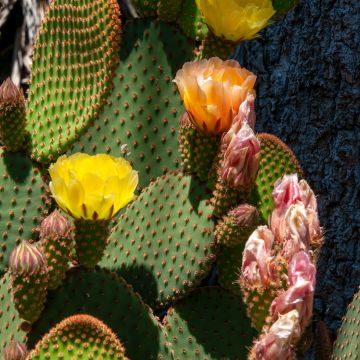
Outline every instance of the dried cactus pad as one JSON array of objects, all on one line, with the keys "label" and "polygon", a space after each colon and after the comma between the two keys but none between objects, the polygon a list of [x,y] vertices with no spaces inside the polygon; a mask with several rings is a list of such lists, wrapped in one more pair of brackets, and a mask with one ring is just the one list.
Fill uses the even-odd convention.
[{"label": "dried cactus pad", "polygon": [[29,239],[32,237],[34,228],[40,224],[41,217],[46,216],[51,202],[49,199],[46,186],[42,179],[40,172],[33,164],[30,160],[20,153],[4,153],[0,148],[0,275],[8,264],[8,259],[12,250],[18,242],[23,239]]},{"label": "dried cactus pad", "polygon": [[10,286],[10,274],[6,273],[0,280],[0,346],[0,359],[4,359],[4,353],[5,349],[9,346],[12,340],[15,340],[21,342],[25,342],[26,337],[26,333],[21,329],[21,325],[23,321],[19,316],[14,306],[12,298],[12,294]]},{"label": "dried cactus pad", "polygon": [[356,360],[360,359],[360,288],[355,295],[351,303],[349,304],[346,315],[344,316],[342,324],[338,332],[338,335],[333,348],[332,360]]},{"label": "dried cactus pad", "polygon": [[132,203],[120,217],[118,225],[111,234],[105,255],[100,265],[116,271],[132,285],[136,291],[140,293],[146,303],[152,306],[160,306],[183,296],[206,276],[215,257],[215,241],[213,237],[213,223],[211,217],[212,208],[209,204],[209,196],[205,188],[196,178],[186,175],[181,172],[172,172],[161,177],[144,190],[137,200]]},{"label": "dried cactus pad", "polygon": [[34,349],[27,358],[27,360],[34,359],[44,360],[47,359],[71,359],[75,358],[79,360],[84,360],[101,358],[103,360],[121,359],[125,360],[125,350],[115,333],[101,321],[98,319],[89,315],[80,314],[72,316],[63,320],[53,328],[40,340]]},{"label": "dried cactus pad", "polygon": [[104,112],[88,131],[84,133],[74,145],[70,152],[84,152],[89,154],[106,153],[116,156],[125,153],[127,159],[131,161],[134,167],[140,174],[139,183],[141,187],[147,186],[150,182],[168,171],[178,168],[179,162],[177,131],[180,115],[183,110],[176,86],[172,81],[178,69],[192,57],[192,48],[183,34],[176,28],[163,22],[149,19],[137,19],[127,23],[124,30],[120,55],[120,62],[114,82],[114,88],[105,108]]},{"label": "dried cactus pad", "polygon": [[231,294],[219,287],[209,287],[207,288],[200,288],[196,290],[187,297],[176,304],[169,311],[165,321],[165,326],[168,333],[169,339],[172,343],[175,360],[184,360],[205,359],[209,360],[232,359],[246,359],[248,348],[251,344],[256,333],[250,327],[250,322],[246,316],[245,307],[240,298]]},{"label": "dried cactus pad", "polygon": [[118,62],[118,48],[120,37],[120,12],[116,0],[98,0],[88,1],[82,0],[69,2],[64,0],[54,0],[51,4],[42,26],[34,48],[31,83],[29,88],[28,117],[28,129],[32,135],[33,156],[37,161],[46,162],[55,160],[100,113],[105,100],[108,96],[114,71]]},{"label": "dried cactus pad", "polygon": [[42,337],[49,330],[65,318],[77,314],[87,314],[95,317],[106,323],[120,339],[126,350],[126,356],[132,359],[157,359],[159,353],[164,354],[166,360],[170,357],[165,333],[151,311],[143,302],[138,294],[134,293],[131,286],[126,283],[123,279],[108,271],[98,268],[94,270],[87,270],[80,268],[76,268],[69,271],[66,279],[61,287],[49,293],[45,309],[40,319],[32,325],[32,330],[29,336],[29,347],[34,346]]}]

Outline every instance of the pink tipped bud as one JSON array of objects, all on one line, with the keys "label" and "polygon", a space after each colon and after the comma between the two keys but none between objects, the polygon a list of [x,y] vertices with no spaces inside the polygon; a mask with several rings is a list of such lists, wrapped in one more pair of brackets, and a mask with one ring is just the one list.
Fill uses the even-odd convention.
[{"label": "pink tipped bud", "polygon": [[251,235],[245,245],[243,256],[241,276],[240,282],[246,287],[268,286],[271,280],[274,280],[275,276],[275,266],[273,258],[271,255],[271,251],[274,240],[274,236],[267,226],[259,226]]},{"label": "pink tipped bud", "polygon": [[42,221],[40,228],[40,238],[46,238],[50,236],[57,236],[60,238],[65,238],[69,237],[73,228],[71,224],[66,217],[61,214],[59,210],[55,209],[51,214]]},{"label": "pink tipped bud", "polygon": [[260,144],[253,131],[247,123],[244,123],[239,132],[232,138],[224,156],[224,160],[222,170],[222,180],[231,187],[249,191],[255,182],[259,166],[260,158]]},{"label": "pink tipped bud", "polygon": [[5,349],[4,354],[4,360],[25,360],[26,357],[28,353],[27,350],[26,346],[20,342],[13,340],[7,348]]},{"label": "pink tipped bud", "polygon": [[283,240],[283,246],[285,258],[289,259],[295,254],[301,250],[308,250],[310,242],[309,227],[309,223],[307,217],[306,209],[302,203],[298,203],[294,205],[291,205],[285,215],[285,217],[282,221],[280,225],[280,235]]},{"label": "pink tipped bud", "polygon": [[22,93],[20,89],[14,84],[10,78],[7,78],[2,84],[0,87],[0,103],[3,102],[17,101],[18,99],[22,99]]},{"label": "pink tipped bud", "polygon": [[241,103],[240,105],[238,114],[233,119],[231,127],[227,133],[223,136],[222,140],[222,144],[227,147],[232,139],[240,130],[243,124],[246,123],[254,130],[255,128],[256,117],[254,109],[254,104],[255,98],[253,94],[248,94],[246,100]]},{"label": "pink tipped bud", "polygon": [[288,272],[290,287],[286,291],[276,298],[274,300],[271,305],[271,312],[275,320],[279,314],[284,314],[295,309],[299,312],[299,321],[302,328],[306,326],[312,315],[313,302],[315,286],[316,267],[311,262],[307,252],[301,251],[293,256],[289,264]]},{"label": "pink tipped bud", "polygon": [[231,211],[229,215],[233,217],[239,227],[244,228],[255,226],[258,222],[259,216],[257,209],[253,206],[248,204],[241,204]]},{"label": "pink tipped bud", "polygon": [[11,274],[16,275],[22,275],[24,276],[37,274],[46,271],[46,260],[42,252],[38,249],[36,245],[32,244],[27,241],[22,241],[12,252],[10,256],[9,263],[9,269]]},{"label": "pink tipped bud", "polygon": [[256,360],[289,360],[293,358],[293,346],[300,337],[299,315],[297,311],[293,310],[282,316],[272,325],[268,333],[259,340],[255,345]]}]

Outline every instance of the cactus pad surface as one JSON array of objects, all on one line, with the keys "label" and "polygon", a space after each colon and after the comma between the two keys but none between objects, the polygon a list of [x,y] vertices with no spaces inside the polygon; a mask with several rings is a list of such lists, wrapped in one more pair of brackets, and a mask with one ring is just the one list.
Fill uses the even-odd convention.
[{"label": "cactus pad surface", "polygon": [[42,179],[40,171],[30,160],[20,153],[4,153],[0,148],[0,275],[7,265],[10,254],[15,245],[23,239],[30,239],[33,235],[33,231],[40,223],[41,217],[46,216],[51,203],[47,192],[47,188]]},{"label": "cactus pad surface", "polygon": [[192,58],[191,48],[186,38],[175,26],[151,19],[139,19],[128,22],[124,30],[120,57],[121,61],[114,79],[114,88],[105,108],[104,112],[89,130],[81,136],[71,149],[71,153],[78,152],[84,152],[89,154],[106,153],[116,156],[126,153],[126,158],[132,162],[133,166],[140,173],[139,186],[146,186],[150,181],[170,170],[176,169],[179,164],[179,159],[177,137],[177,129],[180,115],[183,110],[176,86],[172,81],[176,72],[184,62]]},{"label": "cactus pad surface", "polygon": [[55,160],[99,114],[109,93],[112,77],[118,61],[118,49],[120,37],[120,12],[116,0],[72,1],[56,0],[51,2],[49,9],[42,26],[34,48],[31,83],[29,90],[28,113],[28,129],[32,136],[33,156],[37,161],[46,162]]},{"label": "cactus pad surface", "polygon": [[186,175],[181,172],[172,172],[159,178],[147,188],[143,192],[126,210],[120,217],[119,222],[109,239],[109,243],[103,260],[100,265],[116,271],[127,280],[149,305],[160,306],[183,296],[206,276],[211,264],[215,259],[214,251],[216,246],[213,237],[213,223],[211,217],[211,207],[209,203],[209,195],[204,186],[196,178]]},{"label": "cactus pad surface", "polygon": [[100,319],[111,328],[122,342],[126,350],[126,355],[131,359],[156,359],[159,352],[167,354],[167,348],[165,334],[161,326],[153,315],[150,309],[143,303],[141,299],[123,279],[108,271],[97,268],[93,270],[87,270],[80,268],[76,268],[69,271],[63,285],[54,291],[49,292],[45,309],[41,317],[33,326],[29,338],[30,344],[34,345],[47,332],[60,321],[69,316],[82,313],[90,315]]},{"label": "cactus pad surface", "polygon": [[111,329],[106,326],[103,322],[89,315],[75,315],[63,320],[53,328],[38,343],[27,359],[54,359],[58,358],[83,360],[100,358],[104,360],[120,359],[125,360],[124,353],[125,350],[116,336]]},{"label": "cactus pad surface", "polygon": [[0,346],[0,359],[3,359],[5,350],[10,344],[12,340],[16,340],[23,343],[26,337],[26,333],[21,329],[21,325],[23,321],[19,316],[14,306],[12,299],[10,284],[10,274],[6,273],[0,280]]},{"label": "cactus pad surface", "polygon": [[231,294],[219,287],[210,287],[206,288],[200,288],[196,290],[187,297],[176,304],[169,311],[168,315],[165,320],[165,325],[174,353],[174,359],[178,360],[189,359],[205,359],[209,360],[232,359],[245,359],[248,349],[256,333],[250,327],[250,322],[246,316],[245,307],[240,298]]}]

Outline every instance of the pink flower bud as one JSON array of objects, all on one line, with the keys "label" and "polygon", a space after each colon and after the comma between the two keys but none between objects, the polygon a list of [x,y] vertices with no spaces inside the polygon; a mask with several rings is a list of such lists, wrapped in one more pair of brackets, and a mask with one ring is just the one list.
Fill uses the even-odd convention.
[{"label": "pink flower bud", "polygon": [[25,345],[20,342],[13,340],[7,348],[5,349],[4,354],[4,360],[25,360],[26,356],[27,356],[28,352]]},{"label": "pink flower bud", "polygon": [[229,215],[233,217],[235,220],[238,226],[242,228],[243,227],[247,228],[248,227],[254,226],[257,224],[259,216],[258,213],[257,209],[253,206],[248,204],[241,204],[231,211],[230,211]]},{"label": "pink flower bud", "polygon": [[51,236],[57,236],[60,238],[65,238],[69,237],[73,228],[71,224],[66,217],[61,214],[59,210],[55,209],[51,214],[42,221],[40,228],[40,237],[45,238]]},{"label": "pink flower bud", "polygon": [[259,340],[255,345],[256,360],[289,360],[293,358],[293,346],[300,336],[299,315],[297,311],[293,310],[280,317],[271,327],[268,333]]},{"label": "pink flower bud", "polygon": [[1,84],[0,89],[0,103],[3,102],[15,102],[19,100],[19,99],[23,100],[22,91],[14,84],[10,78],[8,78]]},{"label": "pink flower bud", "polygon": [[15,248],[14,248],[10,256],[9,263],[9,269],[11,274],[16,275],[24,275],[22,276],[32,275],[46,271],[46,260],[42,252],[38,249],[36,245],[32,244],[27,241],[23,241]]},{"label": "pink flower bud", "polygon": [[246,123],[254,130],[255,128],[256,117],[254,109],[254,103],[255,99],[254,95],[249,93],[244,101],[240,105],[238,114],[233,119],[231,127],[227,133],[223,136],[222,141],[222,145],[225,145],[226,149],[231,140],[240,130],[243,124]]},{"label": "pink flower bud", "polygon": [[232,187],[244,190],[249,191],[255,182],[259,166],[260,156],[260,144],[253,131],[247,123],[244,123],[238,133],[232,138],[224,156],[224,160],[222,170],[222,181]]},{"label": "pink flower bud", "polygon": [[274,209],[270,218],[270,227],[274,233],[277,239],[279,236],[278,231],[280,223],[285,215],[288,208],[293,204],[301,200],[297,173],[291,175],[285,175],[279,179],[275,182],[274,189],[272,194],[274,202]]},{"label": "pink flower bud", "polygon": [[272,301],[270,310],[275,320],[279,314],[284,314],[295,309],[299,312],[299,321],[302,328],[306,326],[312,315],[313,301],[315,285],[316,268],[311,262],[307,252],[301,251],[293,256],[289,264],[288,271],[290,286],[286,291]]},{"label": "pink flower bud", "polygon": [[307,218],[306,209],[302,203],[298,203],[290,206],[286,213],[284,218],[279,226],[279,231],[281,239],[283,239],[283,250],[285,258],[289,259],[295,254],[301,250],[308,250],[310,242],[309,231],[309,223]]},{"label": "pink flower bud", "polygon": [[240,282],[245,286],[248,287],[267,286],[275,277],[275,266],[273,258],[271,255],[271,251],[274,240],[274,236],[267,226],[259,226],[251,235],[245,245],[243,256],[241,276]]}]

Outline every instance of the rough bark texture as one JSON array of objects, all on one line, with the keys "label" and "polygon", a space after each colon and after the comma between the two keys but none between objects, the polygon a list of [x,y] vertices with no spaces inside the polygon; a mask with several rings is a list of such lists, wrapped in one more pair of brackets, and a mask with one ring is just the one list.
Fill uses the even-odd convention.
[{"label": "rough bark texture", "polygon": [[329,329],[335,332],[339,326],[347,306],[360,283],[360,122],[360,70],[359,50],[360,46],[360,2],[356,0],[303,0],[282,19],[267,28],[260,39],[243,44],[238,50],[236,56],[240,63],[258,75],[257,88],[257,130],[274,133],[291,146],[298,157],[305,173],[306,178],[318,196],[321,222],[326,231],[325,240],[318,266],[317,284],[315,310],[319,318],[324,319]]}]

